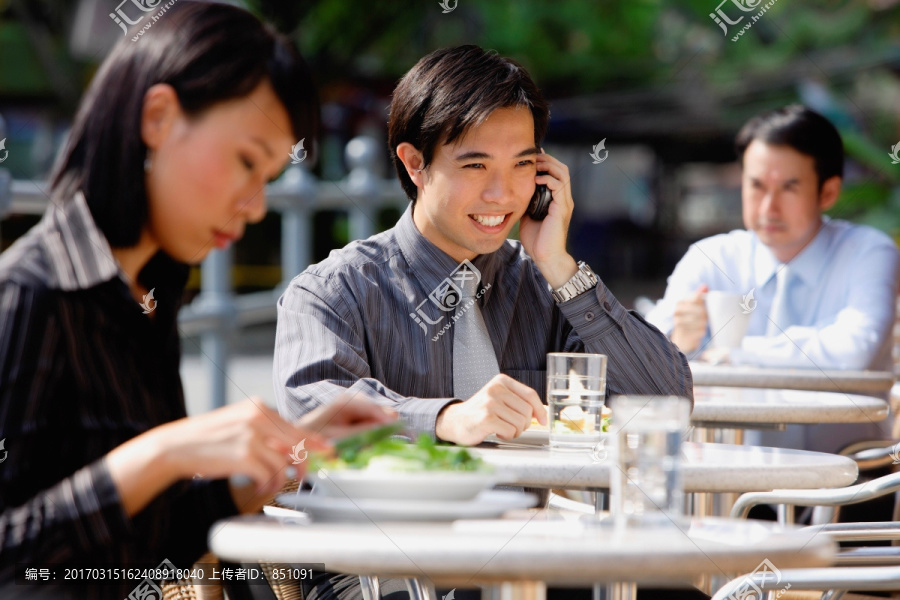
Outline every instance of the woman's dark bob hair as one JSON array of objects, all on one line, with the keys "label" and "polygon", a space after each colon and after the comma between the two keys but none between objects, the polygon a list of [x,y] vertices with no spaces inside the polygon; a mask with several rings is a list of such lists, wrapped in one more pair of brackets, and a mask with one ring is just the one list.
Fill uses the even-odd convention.
[{"label": "woman's dark bob hair", "polygon": [[56,164],[52,178],[52,199],[64,203],[80,189],[85,195],[92,216],[112,247],[128,247],[136,245],[148,214],[144,166],[147,150],[140,133],[144,95],[153,84],[166,83],[173,87],[186,114],[195,117],[220,102],[247,96],[267,78],[290,118],[294,139],[317,139],[320,107],[309,69],[290,40],[242,9],[224,4],[179,0],[134,42],[131,35],[122,38],[102,64],[80,104],[68,141]]}]

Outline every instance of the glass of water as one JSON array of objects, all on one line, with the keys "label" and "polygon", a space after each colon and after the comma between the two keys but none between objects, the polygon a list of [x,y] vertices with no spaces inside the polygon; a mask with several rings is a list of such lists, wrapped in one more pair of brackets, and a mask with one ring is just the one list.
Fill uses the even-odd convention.
[{"label": "glass of water", "polygon": [[691,403],[686,398],[671,396],[618,396],[610,399],[615,420],[612,455],[614,460],[610,483],[612,516],[617,525],[663,525],[682,522],[684,515],[684,500],[681,446],[684,433],[689,425]]},{"label": "glass of water", "polygon": [[591,451],[601,438],[603,426],[603,408],[605,403],[607,356],[598,354],[578,353],[549,353],[547,357],[547,399],[550,421],[550,449],[556,451]]}]

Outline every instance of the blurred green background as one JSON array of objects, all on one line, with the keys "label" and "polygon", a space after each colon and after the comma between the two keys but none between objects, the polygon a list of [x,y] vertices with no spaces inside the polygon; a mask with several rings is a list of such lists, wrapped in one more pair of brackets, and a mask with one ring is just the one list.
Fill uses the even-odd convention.
[{"label": "blurred green background", "polygon": [[[316,176],[337,181],[347,174],[342,148],[353,137],[364,133],[383,141],[390,93],[399,77],[422,56],[439,47],[472,42],[516,59],[529,70],[551,103],[551,126],[545,147],[569,166],[577,208],[570,238],[573,254],[590,262],[626,303],[637,294],[660,295],[667,275],[692,241],[740,226],[739,172],[731,142],[740,125],[756,113],[800,101],[829,117],[842,132],[848,157],[844,192],[832,215],[872,225],[900,238],[900,165],[892,164],[889,152],[900,140],[900,0],[834,1],[777,0],[742,36],[732,40],[755,12],[744,12],[736,5],[763,7],[761,0],[610,1],[562,0],[448,0],[446,13],[438,0],[402,2],[247,0],[241,4],[291,35],[312,66],[322,94],[324,131]],[[6,119],[8,159],[3,165],[18,179],[45,178],[86,85],[111,44],[123,34],[109,17],[120,0],[0,0],[0,114]],[[272,214],[238,246],[239,287],[264,288],[277,282],[279,215]],[[324,211],[316,217],[315,259],[348,241],[347,217],[339,211]],[[33,217],[11,215],[0,223],[0,238],[5,246],[35,221]],[[589,156],[593,146],[604,139],[610,159],[596,166]],[[743,21],[724,30],[709,16],[717,10]],[[391,226],[396,211],[381,213],[379,227]],[[382,176],[392,176],[384,149]]]}]

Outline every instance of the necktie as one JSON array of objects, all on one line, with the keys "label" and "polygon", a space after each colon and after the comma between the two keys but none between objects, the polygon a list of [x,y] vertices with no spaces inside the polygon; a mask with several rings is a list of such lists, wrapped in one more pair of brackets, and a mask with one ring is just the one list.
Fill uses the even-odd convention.
[{"label": "necktie", "polygon": [[463,400],[468,399],[484,386],[489,380],[499,373],[498,362],[476,297],[477,279],[469,270],[459,272],[468,275],[461,278],[461,299],[456,308],[453,330],[453,386],[454,396]]},{"label": "necktie", "polygon": [[795,279],[792,275],[790,266],[786,264],[780,267],[776,274],[776,288],[766,332],[766,336],[778,336],[790,326],[795,323],[792,308],[791,294]]}]

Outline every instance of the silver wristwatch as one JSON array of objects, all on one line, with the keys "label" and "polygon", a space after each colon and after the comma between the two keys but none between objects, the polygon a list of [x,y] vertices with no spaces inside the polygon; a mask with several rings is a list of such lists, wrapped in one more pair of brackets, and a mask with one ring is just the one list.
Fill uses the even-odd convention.
[{"label": "silver wristwatch", "polygon": [[550,292],[555,302],[560,303],[565,302],[595,287],[599,280],[589,266],[583,261],[578,261],[578,270],[574,276],[565,284],[559,288]]}]

